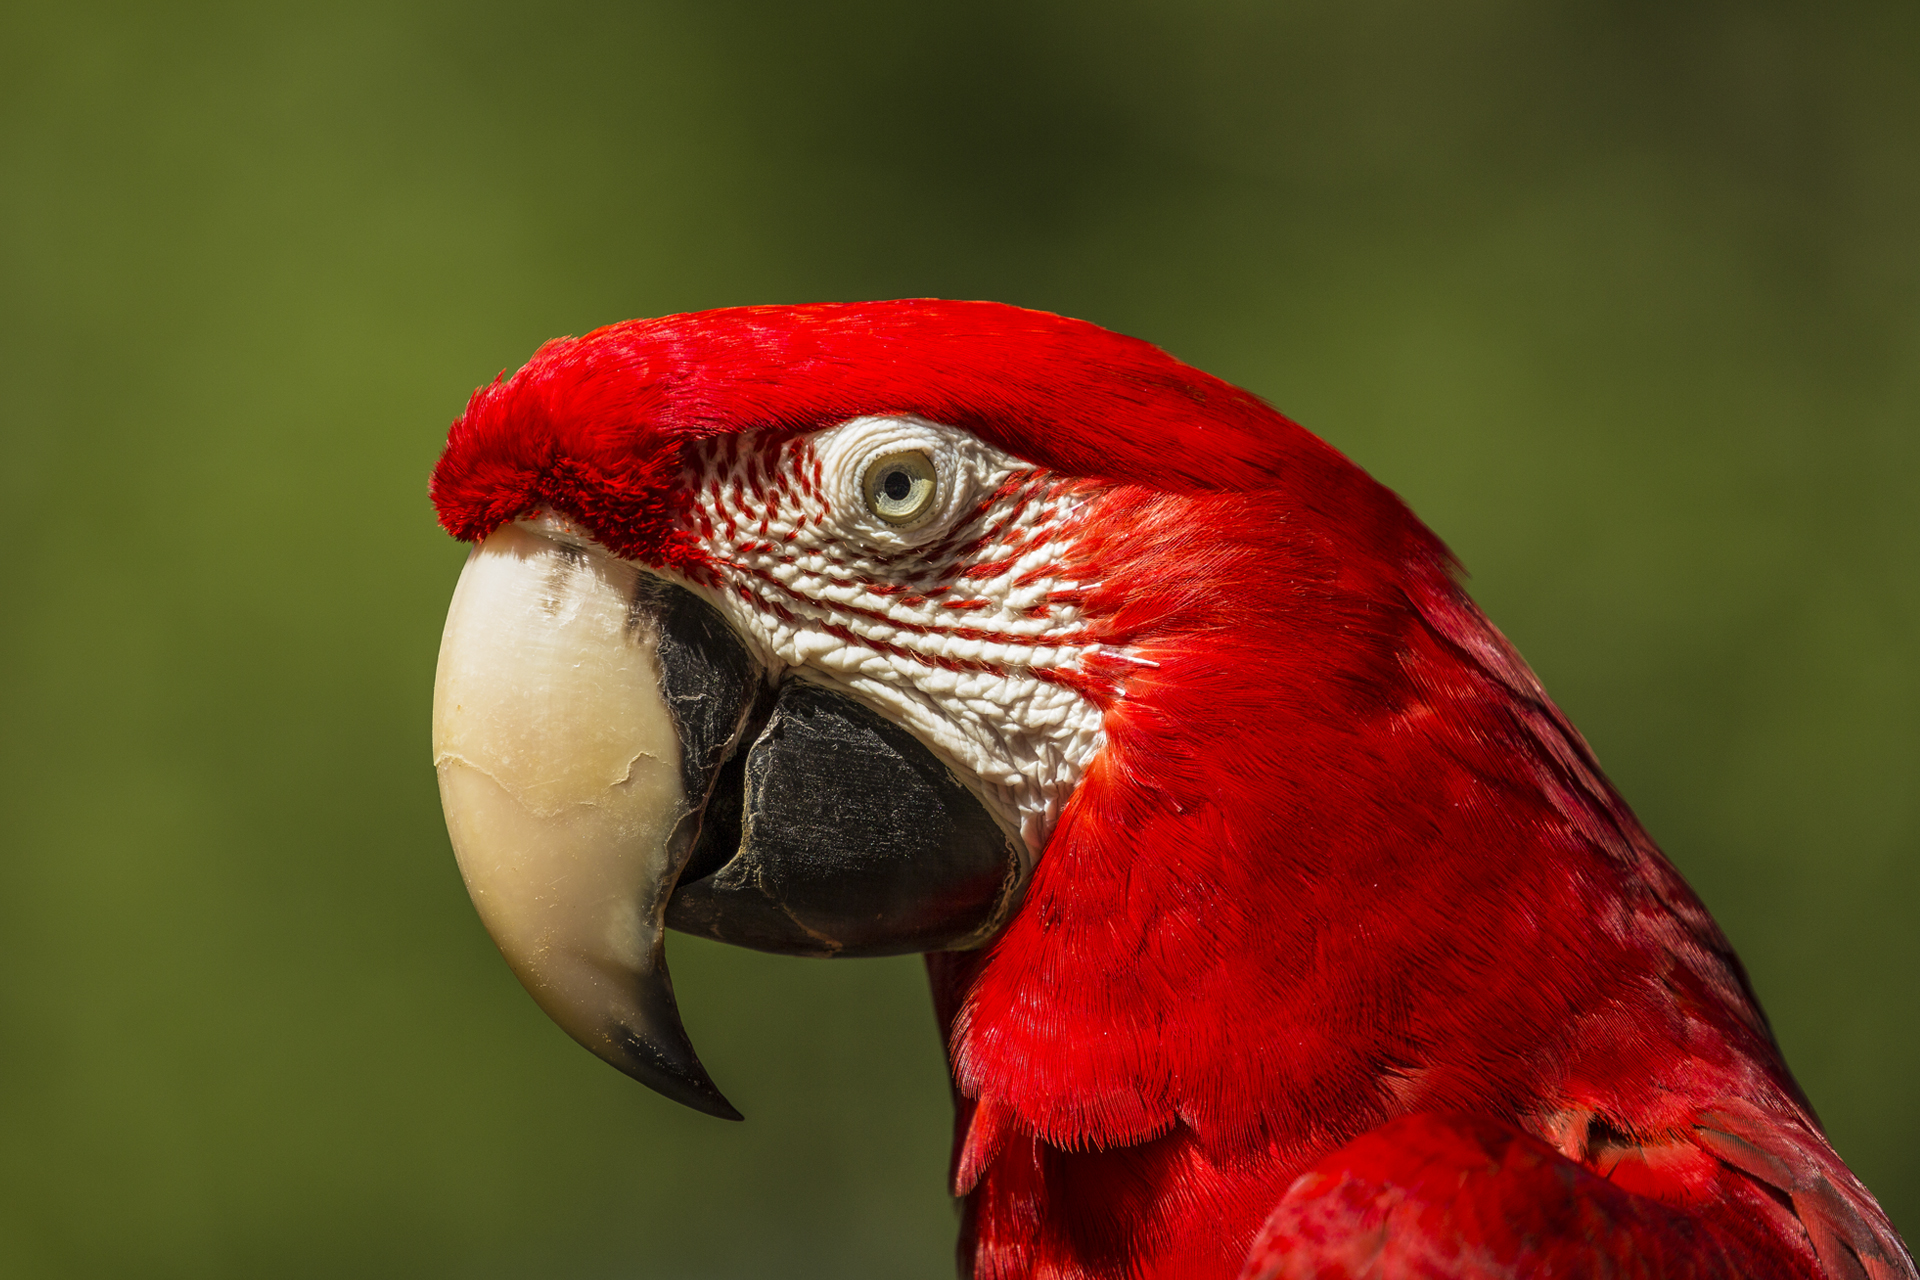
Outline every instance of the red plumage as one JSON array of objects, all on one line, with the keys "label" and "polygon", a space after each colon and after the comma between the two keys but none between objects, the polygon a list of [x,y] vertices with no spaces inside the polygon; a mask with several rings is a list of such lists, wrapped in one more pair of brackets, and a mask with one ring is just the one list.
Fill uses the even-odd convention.
[{"label": "red plumage", "polygon": [[929,958],[957,1087],[955,1191],[968,1197],[961,1256],[974,1275],[1198,1277],[1248,1275],[1915,1275],[1875,1201],[1835,1157],[1782,1061],[1728,943],[1616,794],[1523,662],[1459,588],[1449,554],[1397,499],[1336,452],[1259,401],[1144,344],[1077,321],[985,303],[898,302],[722,311],[619,325],[543,347],[522,371],[476,392],[434,475],[433,497],[448,531],[471,540],[538,506],[565,511],[622,554],[705,581],[699,550],[683,533],[682,450],[692,439],[744,430],[809,432],[866,414],[912,414],[967,430],[1083,491],[1071,558],[1087,585],[1080,609],[1100,640],[1156,665],[1088,669],[1108,735],[1043,852],[1018,915],[988,949]]},{"label": "red plumage", "polygon": [[[1297,1180],[1257,1240],[1247,1272],[1271,1280],[1321,1280],[1367,1274],[1438,1278],[1462,1275],[1570,1275],[1671,1280],[1764,1275],[1780,1271],[1779,1247],[1761,1214],[1700,1216],[1630,1191],[1570,1162],[1544,1143],[1483,1116],[1415,1114],[1395,1119],[1345,1146]],[[1715,1193],[1738,1198],[1744,1189],[1730,1180]]]}]

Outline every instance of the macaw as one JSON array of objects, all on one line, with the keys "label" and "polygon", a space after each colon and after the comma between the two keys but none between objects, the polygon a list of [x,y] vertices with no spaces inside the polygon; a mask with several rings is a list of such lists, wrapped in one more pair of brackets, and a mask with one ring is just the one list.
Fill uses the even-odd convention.
[{"label": "macaw", "polygon": [[1263,401],[1139,341],[1083,322],[989,302],[912,301],[729,309],[618,324],[543,346],[521,370],[478,389],[452,428],[430,486],[441,524],[473,547],[453,595],[435,684],[434,754],[451,840],[480,917],[534,1000],[581,1044],[667,1097],[736,1119],[682,1029],[664,952],[666,928],[796,956],[925,955],[957,1100],[951,1188],[962,1199],[961,1271],[982,1280],[1042,1277],[1776,1276],[1915,1280],[1913,1261],[1878,1204],[1829,1146],[1725,938],[1622,801],[1521,657],[1464,593],[1451,554],[1392,492]]}]

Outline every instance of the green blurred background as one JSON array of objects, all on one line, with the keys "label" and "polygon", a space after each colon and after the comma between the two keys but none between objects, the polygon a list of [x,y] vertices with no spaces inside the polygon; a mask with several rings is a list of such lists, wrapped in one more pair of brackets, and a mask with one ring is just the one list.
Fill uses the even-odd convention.
[{"label": "green blurred background", "polygon": [[0,665],[0,1265],[6,1276],[936,1276],[952,1274],[944,1074],[918,963],[779,960],[675,939],[674,967],[695,1042],[749,1122],[733,1127],[674,1108],[575,1048],[520,991],[475,921],[447,849],[427,750],[438,629],[463,552],[433,526],[425,476],[468,391],[548,338],[622,318],[727,304],[928,294],[996,298],[1080,315],[1141,336],[1270,398],[1401,491],[1474,570],[1476,595],[1525,652],[1744,954],[1792,1062],[1846,1156],[1908,1233],[1920,1232],[1920,603],[1920,5],[1348,1],[1340,4],[577,4],[384,3],[298,8],[10,3],[0,21],[0,503],[7,515]]}]

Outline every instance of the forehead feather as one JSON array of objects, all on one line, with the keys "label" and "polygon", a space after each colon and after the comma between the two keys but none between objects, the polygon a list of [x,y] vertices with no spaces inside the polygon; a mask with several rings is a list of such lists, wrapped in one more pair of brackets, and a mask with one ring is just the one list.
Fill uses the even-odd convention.
[{"label": "forehead feather", "polygon": [[[965,429],[1016,457],[1062,473],[1179,490],[1262,487],[1281,482],[1290,470],[1346,466],[1330,448],[1250,394],[1178,361],[1156,347],[1082,321],[995,303],[912,300],[890,302],[744,307],[625,322],[544,345],[521,370],[478,390],[452,428],[431,487],[443,523],[454,536],[473,538],[537,505],[555,505],[604,530],[612,520],[636,529],[672,506],[681,445],[689,439],[748,430],[813,430],[863,415],[911,414]],[[663,547],[629,547],[659,556]]]}]

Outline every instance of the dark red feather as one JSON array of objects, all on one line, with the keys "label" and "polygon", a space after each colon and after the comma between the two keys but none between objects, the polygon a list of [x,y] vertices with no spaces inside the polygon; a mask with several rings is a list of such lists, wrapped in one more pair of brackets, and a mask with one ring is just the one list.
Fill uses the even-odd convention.
[{"label": "dark red feather", "polygon": [[[1789,1280],[1814,1272],[1811,1249],[1784,1250],[1759,1215],[1710,1211],[1690,1213],[1624,1190],[1514,1128],[1485,1117],[1416,1115],[1396,1119],[1331,1154],[1295,1182],[1265,1226],[1246,1266],[1245,1280],[1433,1280],[1463,1276],[1499,1280],[1549,1276],[1571,1280]],[[1723,1171],[1718,1196],[1731,1207],[1754,1195]]]}]

